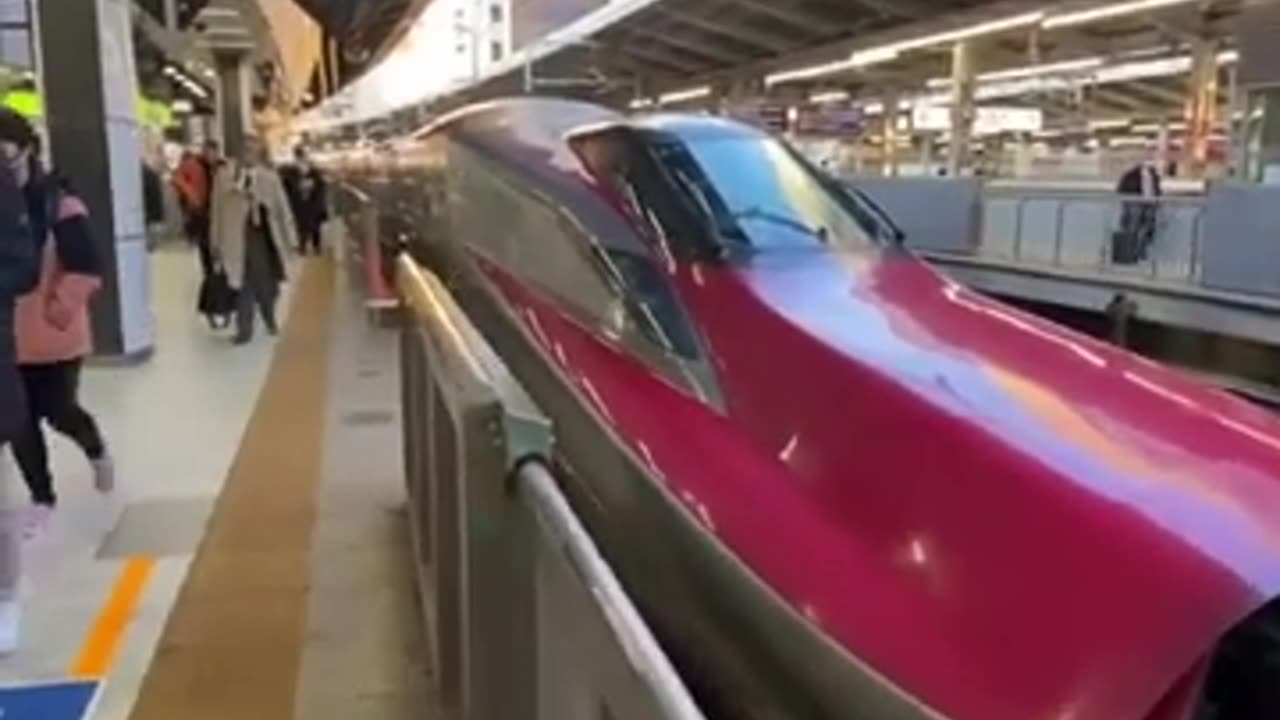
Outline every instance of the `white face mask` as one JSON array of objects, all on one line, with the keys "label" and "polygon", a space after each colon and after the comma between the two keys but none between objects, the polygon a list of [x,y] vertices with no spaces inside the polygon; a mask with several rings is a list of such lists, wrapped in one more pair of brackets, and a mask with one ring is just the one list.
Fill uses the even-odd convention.
[{"label": "white face mask", "polygon": [[30,149],[20,147],[16,144],[11,142],[0,142],[0,158],[8,167],[19,187],[27,185],[30,180]]}]

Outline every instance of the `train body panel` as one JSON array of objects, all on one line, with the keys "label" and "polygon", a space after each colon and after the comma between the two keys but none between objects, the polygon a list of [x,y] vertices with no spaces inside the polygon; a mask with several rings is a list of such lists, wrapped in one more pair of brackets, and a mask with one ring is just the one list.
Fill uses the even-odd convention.
[{"label": "train body panel", "polygon": [[[1219,638],[1280,593],[1280,423],[1261,411],[1171,371],[978,296],[941,277],[880,234],[884,221],[859,198],[830,186],[777,142],[741,126],[706,118],[626,119],[580,103],[524,99],[481,106],[440,122],[401,148],[382,190],[401,216],[415,218],[406,241],[448,279],[521,380],[557,423],[560,458],[571,494],[655,628],[716,718],[880,718],[1185,720]],[[753,250],[717,248],[709,237],[738,237]]]}]

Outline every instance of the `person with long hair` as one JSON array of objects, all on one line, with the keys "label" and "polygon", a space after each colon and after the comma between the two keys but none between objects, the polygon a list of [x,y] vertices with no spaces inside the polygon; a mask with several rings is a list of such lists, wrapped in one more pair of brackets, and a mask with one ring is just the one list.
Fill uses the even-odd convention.
[{"label": "person with long hair", "polygon": [[14,443],[14,452],[34,504],[23,532],[32,538],[44,532],[58,503],[43,427],[44,423],[74,441],[91,464],[95,489],[106,494],[114,488],[114,466],[95,418],[83,408],[77,396],[83,360],[93,351],[88,309],[90,300],[101,285],[101,267],[89,224],[88,209],[66,180],[55,173],[41,178],[38,165],[33,163],[26,182],[28,212],[47,228],[48,239],[40,255],[37,287],[18,299],[16,311],[17,358],[27,400],[26,425]]}]

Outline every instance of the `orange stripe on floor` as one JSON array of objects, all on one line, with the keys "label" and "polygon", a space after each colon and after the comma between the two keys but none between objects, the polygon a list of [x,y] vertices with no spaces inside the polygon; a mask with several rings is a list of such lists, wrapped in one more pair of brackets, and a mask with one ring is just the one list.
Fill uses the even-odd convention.
[{"label": "orange stripe on floor", "polygon": [[147,557],[137,557],[127,560],[117,579],[111,596],[95,622],[77,658],[69,672],[75,679],[94,679],[104,677],[110,668],[126,628],[132,618],[143,591],[155,565],[155,559]]}]

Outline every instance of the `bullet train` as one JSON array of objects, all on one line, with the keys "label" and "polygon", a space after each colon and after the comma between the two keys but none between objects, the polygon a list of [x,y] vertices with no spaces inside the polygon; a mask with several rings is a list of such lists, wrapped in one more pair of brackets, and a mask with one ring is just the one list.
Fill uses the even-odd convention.
[{"label": "bullet train", "polygon": [[935,272],[907,251],[895,223],[863,194],[820,173],[780,139],[743,124],[708,116],[631,116],[569,100],[524,98],[468,106],[362,160],[335,161],[334,169],[384,202],[412,254],[446,278],[473,319],[557,427],[557,468],[567,491],[711,719],[723,720],[1265,720],[1280,711],[1280,419],[1179,373],[980,296]]}]

